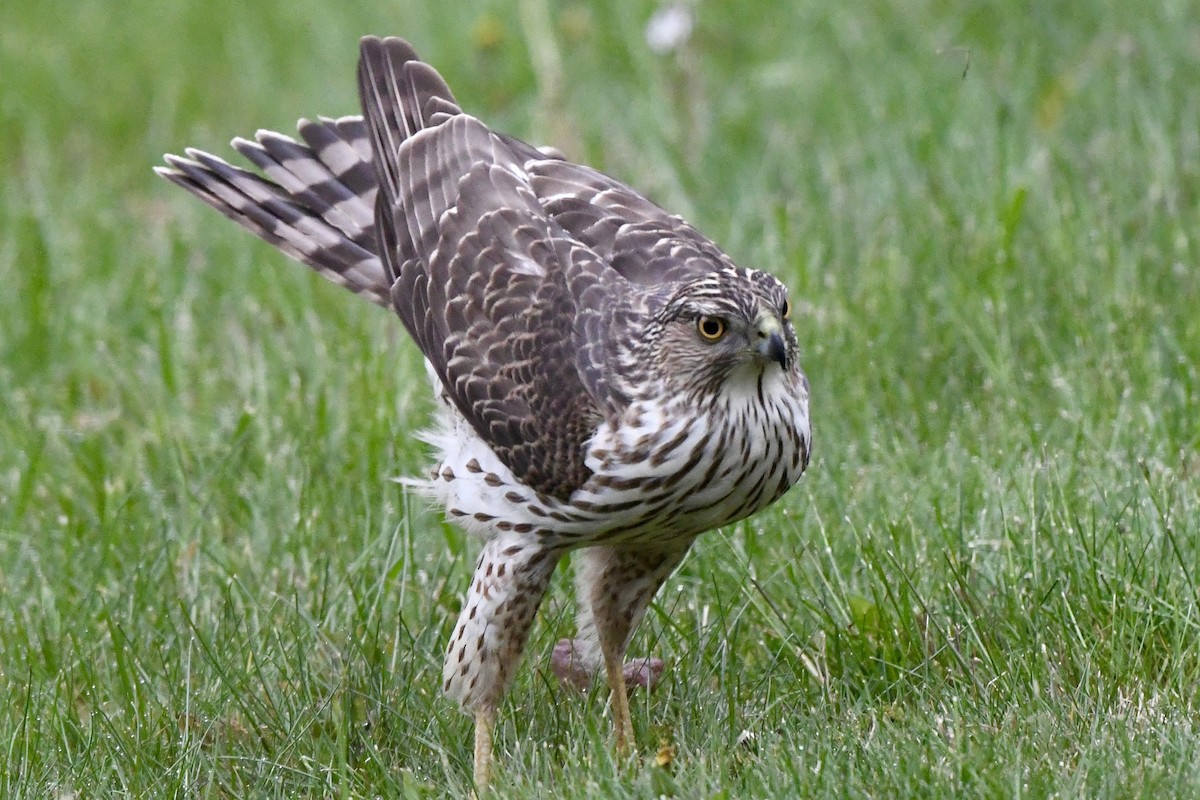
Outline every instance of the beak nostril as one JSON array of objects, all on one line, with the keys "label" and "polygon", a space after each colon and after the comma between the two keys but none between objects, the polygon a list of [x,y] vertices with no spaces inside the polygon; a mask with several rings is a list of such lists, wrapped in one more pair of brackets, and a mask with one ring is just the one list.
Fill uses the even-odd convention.
[{"label": "beak nostril", "polygon": [[786,369],[788,360],[787,345],[783,337],[777,332],[766,333],[759,331],[760,342],[755,349],[764,357],[779,364]]}]

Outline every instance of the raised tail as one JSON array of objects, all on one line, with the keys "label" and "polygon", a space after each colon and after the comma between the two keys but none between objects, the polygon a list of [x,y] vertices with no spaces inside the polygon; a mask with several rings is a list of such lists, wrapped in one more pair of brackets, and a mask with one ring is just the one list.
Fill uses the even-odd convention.
[{"label": "raised tail", "polygon": [[228,163],[215,155],[189,148],[184,156],[166,155],[167,167],[154,168],[159,175],[182,187],[279,250],[310,267],[328,279],[384,307],[391,307],[390,288],[375,241],[374,203],[378,185],[365,128],[361,117],[300,121],[301,142],[273,131],[259,131],[255,141],[237,138],[231,144],[265,173],[266,177]]},{"label": "raised tail", "polygon": [[[185,156],[165,155],[166,166],[154,168],[159,175],[182,187],[279,250],[310,267],[328,279],[384,307],[392,308],[391,286],[393,277],[387,274],[376,234],[375,204],[381,180],[363,116],[299,121],[299,140],[271,131],[258,131],[254,141],[235,137],[231,145],[264,174],[230,164],[211,153],[189,148]],[[381,113],[395,114],[403,124],[396,127],[407,139],[436,116],[439,121],[460,111],[444,82],[402,39],[366,37],[362,43],[364,61],[374,65],[383,56],[404,66],[397,73],[405,85],[396,87],[394,106]],[[378,100],[369,81],[363,86]],[[383,180],[396,180],[393,174],[384,174]],[[399,141],[386,144],[398,149]]]}]

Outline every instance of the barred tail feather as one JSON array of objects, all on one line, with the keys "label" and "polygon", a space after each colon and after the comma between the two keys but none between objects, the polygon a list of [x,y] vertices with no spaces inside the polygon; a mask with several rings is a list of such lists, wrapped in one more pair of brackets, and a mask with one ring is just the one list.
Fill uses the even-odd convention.
[{"label": "barred tail feather", "polygon": [[230,164],[210,153],[188,148],[185,156],[165,155],[167,167],[156,167],[157,174],[182,187],[279,250],[310,267],[328,279],[384,307],[391,307],[390,286],[375,242],[374,207],[377,183],[362,117],[349,117],[340,119],[302,120],[299,127],[303,143],[271,131],[259,131],[255,141],[235,139],[232,145],[265,173],[266,177]]}]

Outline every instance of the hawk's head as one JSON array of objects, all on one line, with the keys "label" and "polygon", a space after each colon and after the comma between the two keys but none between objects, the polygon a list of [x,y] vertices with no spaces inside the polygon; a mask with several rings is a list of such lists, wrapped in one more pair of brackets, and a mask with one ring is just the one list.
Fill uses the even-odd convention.
[{"label": "hawk's head", "polygon": [[652,332],[651,357],[660,378],[676,391],[714,395],[743,387],[756,387],[764,376],[798,374],[797,345],[786,288],[775,278],[765,272],[736,268],[723,268],[678,285],[656,315]]}]

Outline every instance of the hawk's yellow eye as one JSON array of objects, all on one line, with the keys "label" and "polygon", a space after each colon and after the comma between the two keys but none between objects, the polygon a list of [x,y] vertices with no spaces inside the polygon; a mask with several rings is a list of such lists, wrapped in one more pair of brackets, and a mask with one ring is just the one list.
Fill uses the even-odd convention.
[{"label": "hawk's yellow eye", "polygon": [[711,316],[699,316],[697,323],[697,328],[702,338],[714,342],[722,338],[725,334],[727,329],[725,321],[720,318]]},{"label": "hawk's yellow eye", "polygon": [[783,313],[783,319],[786,320],[790,319],[792,310],[791,305],[789,300],[785,299],[784,302],[782,311]]}]

